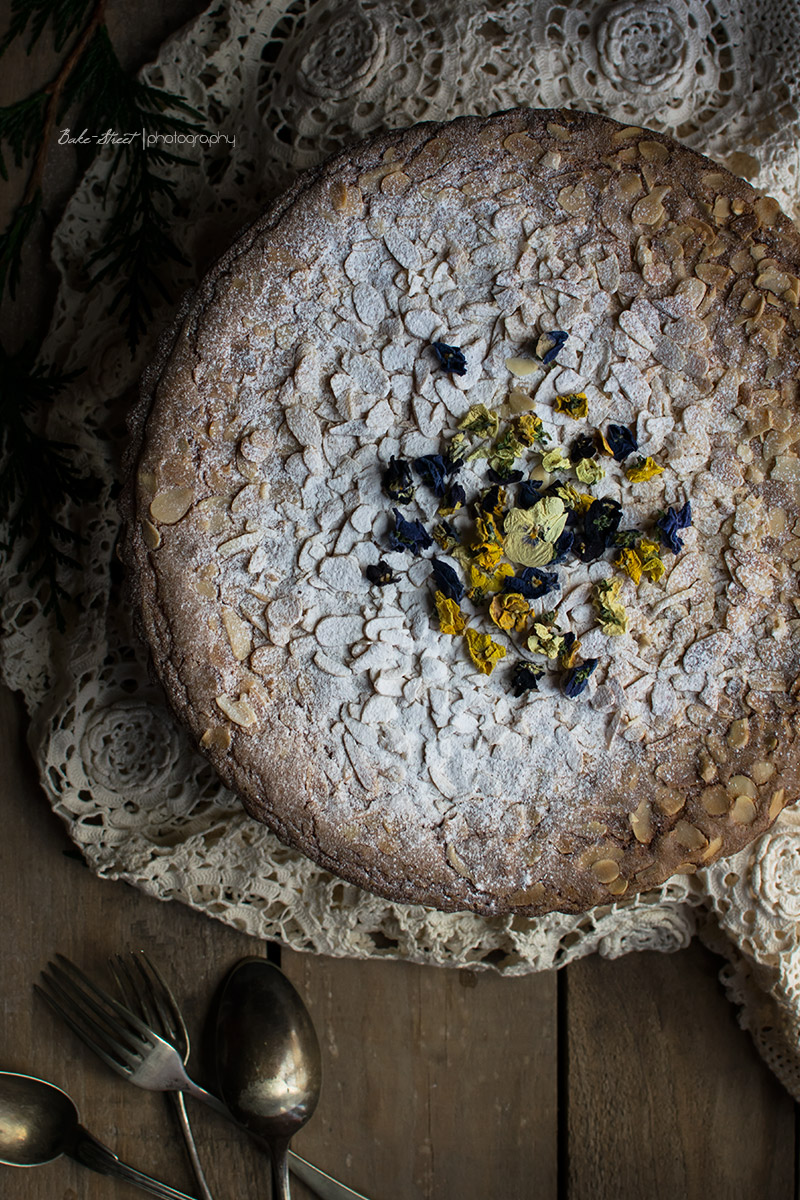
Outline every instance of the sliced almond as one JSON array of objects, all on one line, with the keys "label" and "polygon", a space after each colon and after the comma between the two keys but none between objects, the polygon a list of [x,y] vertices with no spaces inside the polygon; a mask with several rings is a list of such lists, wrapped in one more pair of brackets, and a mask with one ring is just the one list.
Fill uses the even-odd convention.
[{"label": "sliced almond", "polygon": [[730,796],[722,786],[717,785],[706,788],[700,795],[700,802],[707,813],[712,816],[720,816],[728,812],[730,807]]},{"label": "sliced almond", "polygon": [[224,695],[219,695],[215,698],[218,706],[225,715],[233,722],[239,726],[246,728],[250,727],[257,722],[257,716],[246,697],[242,695],[238,700],[234,700]]},{"label": "sliced almond", "polygon": [[756,785],[749,777],[742,775],[734,775],[728,781],[726,786],[729,794],[736,796],[744,795],[756,800],[758,794]]},{"label": "sliced almond", "polygon": [[747,795],[740,795],[735,798],[730,811],[730,816],[732,821],[737,824],[750,825],[756,820],[757,814],[757,808],[752,798]]},{"label": "sliced almond", "polygon": [[774,775],[776,769],[773,762],[766,760],[759,760],[751,764],[750,769],[751,775],[755,783],[759,785],[763,784]]},{"label": "sliced almond", "polygon": [[679,844],[690,850],[698,850],[705,847],[708,840],[701,830],[684,820],[679,820],[676,825],[674,831],[675,837]]},{"label": "sliced almond", "polygon": [[244,661],[250,655],[252,648],[252,627],[240,617],[236,610],[230,607],[224,607],[222,611],[222,620],[235,658],[239,661]]},{"label": "sliced almond", "polygon": [[194,492],[192,488],[186,487],[176,487],[156,494],[150,505],[150,513],[154,520],[162,524],[174,524],[182,518],[192,505],[194,498]]},{"label": "sliced almond", "polygon": [[748,718],[741,718],[734,721],[728,730],[727,739],[728,744],[733,748],[737,749],[745,747],[748,743],[750,738],[750,730]]},{"label": "sliced almond", "polygon": [[632,830],[636,840],[642,844],[649,844],[654,834],[652,811],[648,800],[643,798],[636,810],[628,814]]},{"label": "sliced almond", "polygon": [[157,549],[161,543],[161,534],[157,527],[151,522],[146,520],[142,522],[142,534],[144,542],[148,549],[153,550]]},{"label": "sliced almond", "polygon": [[617,879],[620,874],[620,869],[618,863],[609,858],[596,860],[592,865],[590,869],[600,883],[608,884]]},{"label": "sliced almond", "polygon": [[227,727],[221,726],[214,726],[206,729],[201,737],[200,741],[201,745],[207,748],[225,752],[230,746],[232,740],[230,731]]},{"label": "sliced almond", "polygon": [[786,802],[785,788],[781,787],[774,791],[771,800],[769,810],[769,818],[774,821],[785,806]]},{"label": "sliced almond", "polygon": [[669,158],[669,151],[667,146],[663,143],[652,140],[643,140],[638,143],[638,149],[643,158],[647,161],[661,164],[666,163]]}]

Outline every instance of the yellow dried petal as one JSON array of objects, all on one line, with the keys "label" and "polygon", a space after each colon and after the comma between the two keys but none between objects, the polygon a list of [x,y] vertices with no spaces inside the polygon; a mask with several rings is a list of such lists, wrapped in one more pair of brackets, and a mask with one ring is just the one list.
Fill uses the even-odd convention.
[{"label": "yellow dried petal", "polygon": [[435,593],[435,601],[441,632],[451,636],[463,633],[466,627],[466,618],[456,602],[437,589]]},{"label": "yellow dried petal", "polygon": [[506,656],[506,648],[494,642],[488,634],[481,633],[470,627],[466,629],[466,637],[469,654],[475,664],[482,673],[490,675],[499,661]]},{"label": "yellow dried petal", "polygon": [[663,472],[664,468],[649,456],[636,465],[626,468],[625,473],[629,481],[634,482],[644,482]]}]

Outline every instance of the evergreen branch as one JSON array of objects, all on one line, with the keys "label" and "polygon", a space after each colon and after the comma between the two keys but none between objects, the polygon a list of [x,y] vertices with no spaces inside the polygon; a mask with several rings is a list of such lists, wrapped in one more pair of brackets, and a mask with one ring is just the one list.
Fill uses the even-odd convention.
[{"label": "evergreen branch", "polygon": [[11,105],[0,108],[0,174],[4,180],[8,181],[8,171],[2,152],[2,146],[5,142],[13,154],[14,164],[17,168],[22,166],[23,159],[31,154],[41,134],[44,107],[46,102],[46,93],[42,90]]},{"label": "evergreen branch", "polygon": [[41,207],[42,197],[41,189],[37,190],[29,201],[19,206],[6,230],[0,236],[0,297],[7,281],[11,298],[15,296],[21,268],[21,258],[25,242],[35,223]]},{"label": "evergreen branch", "polygon": [[33,429],[26,418],[41,412],[42,406],[50,404],[75,377],[76,373],[65,374],[35,364],[32,347],[27,345],[13,357],[0,346],[0,511],[6,514],[6,538],[0,542],[0,560],[7,559],[17,542],[24,538],[27,544],[18,566],[28,572],[32,587],[45,584],[44,613],[53,612],[60,630],[65,628],[64,605],[69,596],[60,579],[61,571],[81,565],[69,551],[85,540],[54,515],[69,501],[88,502],[98,496],[99,481],[80,474],[69,456],[77,447],[59,441],[49,441]]},{"label": "evergreen branch", "polygon": [[31,38],[25,52],[29,55],[47,25],[48,21],[52,21],[55,51],[60,51],[73,32],[79,28],[85,17],[85,12],[92,0],[12,0],[10,26],[0,42],[0,57],[4,53],[13,40],[22,35],[31,23]]}]

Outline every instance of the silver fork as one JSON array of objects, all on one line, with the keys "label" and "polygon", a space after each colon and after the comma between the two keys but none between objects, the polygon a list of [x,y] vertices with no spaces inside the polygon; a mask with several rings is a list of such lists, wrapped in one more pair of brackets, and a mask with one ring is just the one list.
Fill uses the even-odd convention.
[{"label": "silver fork", "polygon": [[[60,954],[56,956],[61,964],[48,963],[50,974],[42,971],[43,989],[34,984],[34,990],[52,1006],[80,1038],[108,1065],[146,1090],[166,1090],[175,1106],[187,1151],[198,1186],[200,1200],[213,1200],[200,1160],[186,1109],[183,1091],[164,1086],[178,1057],[184,1067],[189,1059],[190,1045],[188,1031],[172,992],[144,951],[131,952],[137,976],[120,955],[110,966],[127,1008],[93,985],[81,971]],[[151,1048],[142,1056],[142,1040],[150,1033]],[[123,1021],[122,1026],[112,1019],[112,1013]]]},{"label": "silver fork", "polygon": [[[90,1048],[116,1072],[144,1089],[188,1093],[235,1123],[233,1116],[218,1098],[191,1080],[179,1051],[133,1012],[89,980],[71,961],[58,953],[58,963],[51,962],[42,974],[44,988],[34,984],[34,988]],[[289,1163],[290,1170],[323,1200],[367,1200],[290,1150]]]}]

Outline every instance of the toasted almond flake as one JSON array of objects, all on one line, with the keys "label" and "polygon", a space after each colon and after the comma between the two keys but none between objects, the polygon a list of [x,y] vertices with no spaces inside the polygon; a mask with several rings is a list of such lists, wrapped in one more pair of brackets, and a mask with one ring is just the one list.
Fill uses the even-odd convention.
[{"label": "toasted almond flake", "polygon": [[202,746],[219,751],[225,751],[230,747],[232,739],[230,731],[227,727],[221,726],[214,726],[206,729],[201,737],[200,742]]},{"label": "toasted almond flake", "polygon": [[176,487],[159,493],[154,497],[150,505],[150,513],[154,520],[162,524],[173,524],[180,520],[188,511],[194,500],[194,492],[192,488],[186,487]]},{"label": "toasted almond flake", "polygon": [[402,171],[398,170],[390,173],[384,177],[381,183],[381,193],[388,195],[398,195],[405,191],[411,182],[410,177]]},{"label": "toasted almond flake", "polygon": [[773,762],[766,760],[759,760],[751,764],[750,769],[751,775],[755,783],[759,785],[763,784],[774,775],[776,768]]},{"label": "toasted almond flake", "polygon": [[668,186],[659,186],[654,188],[634,205],[631,215],[633,222],[654,226],[666,214],[662,202],[663,197],[672,189]]},{"label": "toasted almond flake", "polygon": [[628,126],[615,132],[612,136],[612,142],[619,143],[635,136],[643,132],[642,127],[634,126]]},{"label": "toasted almond flake", "polygon": [[669,151],[666,145],[660,142],[649,140],[643,140],[638,143],[638,150],[642,157],[647,161],[661,164],[666,163],[669,157]]},{"label": "toasted almond flake", "polygon": [[710,286],[720,286],[725,284],[732,276],[730,269],[724,266],[717,264],[705,262],[701,262],[695,268],[695,275],[702,281]]},{"label": "toasted almond flake", "polygon": [[704,172],[701,178],[703,183],[709,190],[714,191],[727,187],[730,181],[727,175],[717,172]]},{"label": "toasted almond flake", "polygon": [[510,152],[520,157],[527,158],[533,158],[537,156],[539,152],[539,146],[527,133],[519,131],[509,134],[502,143],[504,148]]},{"label": "toasted almond flake", "polygon": [[757,798],[757,788],[753,780],[746,776],[742,775],[734,775],[728,781],[726,785],[729,794],[736,796],[743,795],[750,797],[753,799]]},{"label": "toasted almond flake", "polygon": [[570,140],[572,135],[571,131],[565,126],[555,122],[549,122],[547,125],[547,131],[558,140],[565,142]]},{"label": "toasted almond flake", "polygon": [[730,799],[729,795],[723,787],[719,785],[715,785],[706,788],[700,795],[700,802],[707,813],[712,816],[720,816],[728,812],[730,805]]},{"label": "toasted almond flake", "polygon": [[753,206],[754,211],[759,221],[760,225],[768,227],[772,226],[776,221],[780,212],[780,207],[777,201],[771,197],[764,196],[756,200]]},{"label": "toasted almond flake", "polygon": [[246,728],[256,724],[257,716],[246,697],[242,694],[237,701],[225,695],[219,695],[215,698],[218,706],[225,715],[233,722],[239,726]]},{"label": "toasted almond flake", "polygon": [[467,879],[471,882],[475,882],[466,864],[456,850],[452,843],[448,843],[446,847],[446,856],[447,860],[459,876]]},{"label": "toasted almond flake", "polygon": [[621,896],[627,891],[629,884],[628,880],[619,877],[607,883],[607,889],[609,893],[615,896]]},{"label": "toasted almond flake", "polygon": [[679,844],[692,851],[700,849],[706,846],[708,840],[704,834],[695,826],[684,820],[679,820],[674,828],[675,837]]},{"label": "toasted almond flake", "polygon": [[731,820],[736,824],[749,825],[755,821],[757,816],[757,808],[752,798],[747,795],[739,795],[735,799],[731,808],[730,813]]},{"label": "toasted almond flake", "polygon": [[620,175],[618,182],[619,188],[624,196],[631,198],[639,193],[643,190],[642,180],[638,174],[633,172],[628,172]]},{"label": "toasted almond flake", "polygon": [[675,815],[685,806],[685,796],[678,791],[668,788],[660,788],[656,794],[656,802],[663,812],[669,815]]},{"label": "toasted almond flake", "polygon": [[256,531],[245,533],[221,543],[217,549],[220,556],[224,558],[229,557],[243,550],[253,549],[261,539],[261,534]]},{"label": "toasted almond flake", "polygon": [[596,860],[592,865],[590,869],[600,883],[608,884],[617,879],[620,874],[620,869],[618,863],[609,858]]},{"label": "toasted almond flake", "polygon": [[524,377],[534,373],[539,369],[539,364],[532,360],[516,357],[506,359],[505,365],[512,374],[517,377]]},{"label": "toasted almond flake", "polygon": [[631,826],[635,839],[642,844],[649,844],[653,837],[654,833],[651,807],[647,799],[643,798],[635,811],[628,814]]},{"label": "toasted almond flake", "polygon": [[222,620],[235,658],[239,661],[243,661],[250,655],[252,648],[252,627],[242,619],[232,607],[224,607],[222,611]]},{"label": "toasted almond flake", "polygon": [[148,549],[153,550],[157,549],[161,543],[161,533],[152,522],[145,520],[142,523],[142,534],[144,542]]},{"label": "toasted almond flake", "polygon": [[721,849],[723,840],[721,836],[717,835],[709,841],[708,845],[701,855],[701,860],[704,862],[709,862],[718,852]]},{"label": "toasted almond flake", "polygon": [[785,788],[781,787],[774,791],[770,801],[769,816],[771,820],[775,820],[786,804]]},{"label": "toasted almond flake", "polygon": [[345,215],[351,215],[359,212],[364,201],[359,188],[349,185],[340,180],[332,182],[329,190],[331,207],[335,212]]},{"label": "toasted almond flake", "polygon": [[155,494],[157,486],[157,482],[155,473],[141,469],[137,475],[137,481],[140,488],[144,493],[151,496]]},{"label": "toasted almond flake", "polygon": [[727,742],[733,748],[742,748],[748,744],[750,736],[749,722],[748,718],[741,718],[734,721],[729,728],[727,736]]},{"label": "toasted almond flake", "polygon": [[540,882],[536,882],[530,887],[523,889],[519,889],[512,893],[508,897],[508,903],[515,907],[519,907],[538,904],[542,902],[545,898],[546,892],[544,885]]}]

